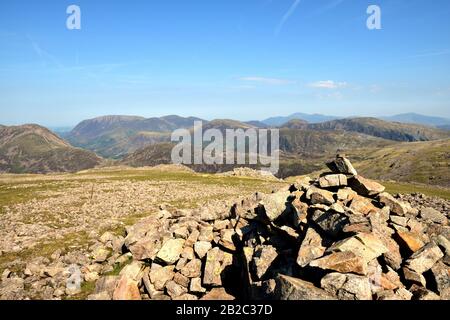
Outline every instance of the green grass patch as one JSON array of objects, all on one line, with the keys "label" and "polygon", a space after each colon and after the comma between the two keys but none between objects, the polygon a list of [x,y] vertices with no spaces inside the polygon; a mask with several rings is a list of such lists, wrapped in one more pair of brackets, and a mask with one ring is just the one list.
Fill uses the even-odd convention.
[{"label": "green grass patch", "polygon": [[82,282],[81,285],[81,291],[79,294],[71,296],[69,296],[65,299],[70,300],[86,300],[89,295],[93,293],[95,289],[96,283],[97,282],[93,281],[91,282]]},{"label": "green grass patch", "polygon": [[424,185],[408,183],[394,182],[382,182],[383,185],[386,186],[386,191],[392,194],[399,193],[403,194],[420,193],[424,194],[428,196],[432,196],[442,198],[450,201],[450,190],[445,188],[428,185]]}]

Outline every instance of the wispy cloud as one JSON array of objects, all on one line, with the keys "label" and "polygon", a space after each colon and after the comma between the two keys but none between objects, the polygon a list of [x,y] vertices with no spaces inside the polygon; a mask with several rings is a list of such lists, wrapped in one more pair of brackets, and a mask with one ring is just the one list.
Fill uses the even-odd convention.
[{"label": "wispy cloud", "polygon": [[430,57],[446,55],[450,54],[450,49],[443,49],[445,50],[434,51],[422,53],[410,56],[410,58],[415,58]]},{"label": "wispy cloud", "polygon": [[248,77],[242,77],[238,80],[252,82],[256,82],[271,85],[281,85],[290,84],[294,82],[292,81],[287,79],[275,78],[261,77],[256,76],[252,76]]},{"label": "wispy cloud", "polygon": [[301,1],[302,0],[295,0],[294,2],[289,9],[284,15],[280,21],[276,29],[275,30],[275,34],[278,35],[281,31],[284,25],[288,20],[291,16],[296,10]]},{"label": "wispy cloud", "polygon": [[40,59],[42,64],[45,65],[55,65],[57,68],[62,69],[64,68],[63,64],[54,56],[41,47],[41,46],[28,35],[27,36],[27,37],[31,44],[33,50]]},{"label": "wispy cloud", "polygon": [[314,82],[309,84],[309,86],[313,88],[328,89],[337,89],[346,87],[348,84],[345,82],[337,82],[330,80],[323,80],[325,81],[320,81]]}]

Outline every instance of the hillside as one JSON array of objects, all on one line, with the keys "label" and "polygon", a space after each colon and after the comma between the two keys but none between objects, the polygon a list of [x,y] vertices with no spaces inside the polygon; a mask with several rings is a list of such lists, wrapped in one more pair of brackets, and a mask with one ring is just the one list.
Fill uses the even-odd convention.
[{"label": "hillside", "polygon": [[[368,148],[381,148],[385,146],[396,144],[396,142],[370,136],[363,134],[353,132],[337,131],[318,131],[283,128],[280,131],[280,140],[281,160],[279,176],[282,177],[308,173],[320,169],[324,158],[329,157],[338,152],[346,152],[364,147]],[[137,150],[124,158],[120,163],[134,167],[149,166],[170,163],[171,159],[171,151],[174,145],[171,143],[157,143]],[[231,170],[242,165],[196,165],[190,167],[199,172],[222,172]],[[206,127],[212,127],[224,130],[224,120],[218,120],[207,123]],[[226,122],[226,125],[236,128],[240,128],[243,124],[236,122]],[[213,127],[211,123],[215,124]]]},{"label": "hillside", "polygon": [[420,125],[399,123],[395,122],[389,122],[374,118],[348,118],[346,119],[342,119],[330,121],[318,124],[310,124],[307,128],[314,130],[342,130],[362,133],[373,136],[391,140],[411,142],[414,141],[425,141],[449,138],[450,134],[445,131]]},{"label": "hillside", "polygon": [[385,180],[391,180],[409,182],[413,182],[450,187],[450,139],[435,141],[394,144],[362,155],[350,152],[350,156],[354,155],[354,159],[361,159],[355,163],[355,167],[363,174],[369,177]]},{"label": "hillside", "polygon": [[300,119],[292,119],[280,126],[280,128],[299,129],[306,129],[308,126],[308,122]]},{"label": "hillside", "polygon": [[0,172],[21,173],[34,173],[63,172],[73,172],[94,167],[101,163],[102,159],[93,153],[85,150],[74,148],[46,128],[36,125],[24,125],[22,126],[0,127]]}]

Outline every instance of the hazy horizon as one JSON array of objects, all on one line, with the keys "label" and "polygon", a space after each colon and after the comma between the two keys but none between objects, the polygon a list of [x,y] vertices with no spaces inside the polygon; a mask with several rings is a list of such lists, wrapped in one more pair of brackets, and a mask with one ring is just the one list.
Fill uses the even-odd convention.
[{"label": "hazy horizon", "polygon": [[[52,127],[73,126],[83,120],[104,115],[117,114],[153,117],[166,115],[195,116],[205,119],[228,118],[244,121],[257,120],[299,112],[311,114],[317,113],[341,117],[360,116],[388,116],[410,112],[432,116],[450,118],[450,22],[450,2],[444,0],[430,1],[379,0],[375,1],[333,0],[312,1],[304,0],[151,1],[49,1],[19,0],[0,4],[0,107],[2,111],[0,123],[4,125],[34,123]],[[369,30],[366,26],[367,8],[371,3],[381,7],[382,30]],[[81,8],[81,30],[66,29],[67,7],[74,4]]]}]

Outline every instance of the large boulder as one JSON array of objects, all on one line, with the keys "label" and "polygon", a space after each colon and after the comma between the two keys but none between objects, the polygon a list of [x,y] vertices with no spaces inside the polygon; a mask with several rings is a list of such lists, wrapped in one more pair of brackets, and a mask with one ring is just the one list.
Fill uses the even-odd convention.
[{"label": "large boulder", "polygon": [[141,300],[141,297],[140,292],[138,286],[138,282],[125,276],[122,276],[119,280],[114,291],[113,296],[113,300]]},{"label": "large boulder", "polygon": [[435,264],[439,260],[444,256],[443,252],[440,249],[434,242],[430,242],[412,255],[406,262],[406,266],[410,269],[416,272],[421,274],[431,269]]},{"label": "large boulder", "polygon": [[310,187],[312,188],[309,188],[306,194],[306,198],[310,200],[311,204],[319,204],[330,205],[334,203],[335,201],[334,197],[332,192],[314,187]]},{"label": "large boulder", "polygon": [[311,261],[323,256],[326,249],[322,244],[323,240],[319,234],[311,227],[309,227],[299,249],[297,259],[297,264],[302,267],[307,266]]},{"label": "large boulder", "polygon": [[335,300],[336,298],[331,294],[320,288],[315,287],[312,283],[296,278],[284,275],[279,275],[276,279],[275,298],[281,300]]},{"label": "large boulder", "polygon": [[328,174],[319,178],[319,184],[321,188],[325,188],[338,187],[347,186],[347,176],[343,174]]},{"label": "large boulder", "polygon": [[203,278],[203,282],[205,285],[218,286],[222,286],[222,274],[227,266],[231,265],[233,261],[233,258],[231,254],[223,251],[216,247],[208,251],[206,258],[206,262],[205,264]]},{"label": "large boulder", "polygon": [[166,241],[158,252],[156,258],[161,261],[162,261],[167,264],[175,264],[178,260],[180,257],[180,255],[183,250],[183,246],[186,240],[182,239],[168,239],[170,240]]},{"label": "large boulder", "polygon": [[327,166],[332,172],[345,174],[352,175],[357,175],[357,172],[351,163],[345,156],[341,155],[337,155],[335,160],[334,160],[330,162],[326,163]]},{"label": "large boulder", "polygon": [[436,223],[446,225],[448,224],[448,220],[446,216],[444,214],[437,210],[433,208],[428,207],[420,210],[420,215],[422,219],[430,221]]},{"label": "large boulder", "polygon": [[258,279],[262,279],[276,258],[277,258],[278,254],[273,246],[262,246],[257,248],[253,256],[253,267],[256,275]]},{"label": "large boulder", "polygon": [[326,291],[336,296],[341,300],[372,300],[372,295],[371,286],[369,278],[352,274],[334,273],[330,273],[321,279],[321,287]]},{"label": "large boulder", "polygon": [[363,258],[366,263],[367,263],[387,252],[388,250],[381,240],[375,235],[370,233],[360,233],[356,235],[335,243],[326,251],[333,252],[337,251],[342,252],[351,252]]},{"label": "large boulder", "polygon": [[355,176],[348,180],[348,185],[355,191],[359,194],[363,196],[373,197],[383,192],[384,192],[385,188],[384,186],[372,180],[363,177],[359,175]]},{"label": "large boulder", "polygon": [[286,209],[286,204],[290,195],[290,191],[281,191],[271,194],[265,195],[261,201],[260,201],[258,210],[264,215],[271,221],[275,221]]},{"label": "large boulder", "polygon": [[392,212],[397,215],[402,216],[406,215],[410,210],[411,212],[411,206],[408,204],[404,202],[394,198],[393,196],[385,192],[384,192],[378,195],[378,197],[380,202],[381,203],[386,206],[389,206]]},{"label": "large boulder", "polygon": [[366,275],[367,273],[367,264],[364,259],[360,256],[352,252],[346,251],[342,252],[334,252],[328,255],[318,259],[312,261],[309,265],[312,267],[317,267],[321,269],[327,270],[331,270],[343,273],[353,273],[357,274]]}]

